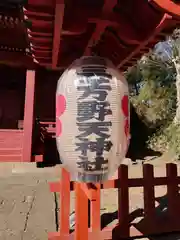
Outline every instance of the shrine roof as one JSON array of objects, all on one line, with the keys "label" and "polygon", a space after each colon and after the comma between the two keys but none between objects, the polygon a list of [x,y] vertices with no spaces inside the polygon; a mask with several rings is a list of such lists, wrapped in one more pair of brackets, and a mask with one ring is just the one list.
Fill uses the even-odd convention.
[{"label": "shrine roof", "polygon": [[138,59],[158,42],[162,40],[176,28],[180,23],[180,1],[162,0],[88,0],[29,0],[25,4],[23,0],[1,0],[0,5],[0,62],[29,68],[33,68],[39,66],[55,70],[61,70],[67,67],[77,58],[84,55],[97,55],[111,59],[116,66],[122,71],[135,64]]}]

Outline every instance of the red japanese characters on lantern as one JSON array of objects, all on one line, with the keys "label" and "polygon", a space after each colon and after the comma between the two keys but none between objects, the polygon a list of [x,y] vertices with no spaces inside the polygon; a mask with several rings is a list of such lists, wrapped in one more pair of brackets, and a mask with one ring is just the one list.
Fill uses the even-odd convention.
[{"label": "red japanese characters on lantern", "polygon": [[63,74],[60,78],[57,85],[56,100],[56,141],[61,160],[64,164],[64,166],[71,174],[72,180],[83,182],[99,182],[110,179],[125,157],[128,148],[129,140],[129,99],[128,84],[123,76],[113,65],[110,61],[99,57],[82,57],[74,62]]}]

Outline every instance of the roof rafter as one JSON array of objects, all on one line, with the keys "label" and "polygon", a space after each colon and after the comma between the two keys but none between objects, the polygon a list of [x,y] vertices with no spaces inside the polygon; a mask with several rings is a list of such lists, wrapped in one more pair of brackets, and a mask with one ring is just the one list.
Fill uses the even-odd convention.
[{"label": "roof rafter", "polygon": [[[109,21],[106,21],[101,20],[97,21],[95,30],[92,35],[88,43],[84,52],[84,56],[85,54],[86,56],[91,54],[91,47],[99,40],[101,35],[104,31],[107,26],[109,25]],[[105,2],[102,10],[102,14],[105,15],[111,13],[113,8],[117,3],[117,0],[113,0],[109,1],[110,0],[105,0]]]},{"label": "roof rafter", "polygon": [[180,7],[179,3],[175,3],[175,0],[174,2],[170,0],[150,0],[151,5],[152,4],[155,4],[161,9],[164,11],[173,15],[176,15],[179,19],[180,15],[179,17],[180,13]]},{"label": "roof rafter", "polygon": [[56,0],[55,12],[54,29],[53,47],[52,54],[52,68],[55,69],[57,65],[58,61],[58,57],[60,48],[61,34],[63,22],[64,13],[65,5],[64,0]]},{"label": "roof rafter", "polygon": [[[157,42],[156,37],[166,26],[167,28],[168,22],[168,21],[171,17],[169,15],[165,14],[163,18],[159,24],[152,33],[145,41],[138,45],[134,51],[125,58],[122,60],[120,60],[120,63],[116,66],[119,68],[123,68],[121,67],[126,66],[131,59],[138,54],[141,56],[145,52],[146,48],[145,48],[151,41],[155,40],[155,44],[154,42],[153,47],[156,43]],[[137,61],[139,58],[138,56]],[[142,49],[142,53],[141,51]]]}]

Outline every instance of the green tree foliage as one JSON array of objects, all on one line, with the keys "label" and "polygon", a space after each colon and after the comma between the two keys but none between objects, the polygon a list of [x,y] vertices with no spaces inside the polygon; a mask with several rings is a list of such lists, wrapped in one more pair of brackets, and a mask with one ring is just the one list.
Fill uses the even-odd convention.
[{"label": "green tree foliage", "polygon": [[[138,95],[135,91],[131,95],[131,99],[133,104],[136,108],[137,111],[146,122],[154,127],[160,126],[159,125],[170,117],[171,121],[175,113],[176,105],[176,98],[175,75],[175,70],[171,64],[165,62],[159,58],[153,53],[151,53],[138,63],[136,67],[133,67],[133,72],[129,71],[127,74],[127,78],[130,85],[130,89],[132,90],[131,86],[137,81],[135,76],[142,76],[138,79],[141,79],[138,86]],[[135,70],[138,71],[134,74]]]},{"label": "green tree foliage", "polygon": [[[179,157],[180,153],[180,116],[178,110],[178,106],[180,110],[180,100],[178,96],[178,90],[180,94],[180,84],[178,85],[179,78],[178,77],[178,69],[180,61],[180,37],[179,30],[176,30],[173,36],[164,43],[160,43],[160,45],[141,59],[137,64],[127,71],[126,76],[130,85],[131,97],[131,102],[135,107],[138,114],[148,127],[154,129],[154,135],[149,140],[149,145],[155,149],[153,150],[159,150],[163,151],[172,148]],[[176,119],[176,124],[174,121]]]}]

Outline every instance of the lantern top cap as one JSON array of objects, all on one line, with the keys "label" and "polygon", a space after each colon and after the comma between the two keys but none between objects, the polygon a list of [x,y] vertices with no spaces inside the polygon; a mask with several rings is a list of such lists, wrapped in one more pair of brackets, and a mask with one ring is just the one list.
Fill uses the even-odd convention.
[{"label": "lantern top cap", "polygon": [[102,66],[107,67],[107,66],[110,67],[115,68],[115,67],[112,62],[108,59],[102,57],[96,56],[82,56],[81,58],[77,59],[72,63],[70,67],[80,67],[89,66],[104,67]]}]

